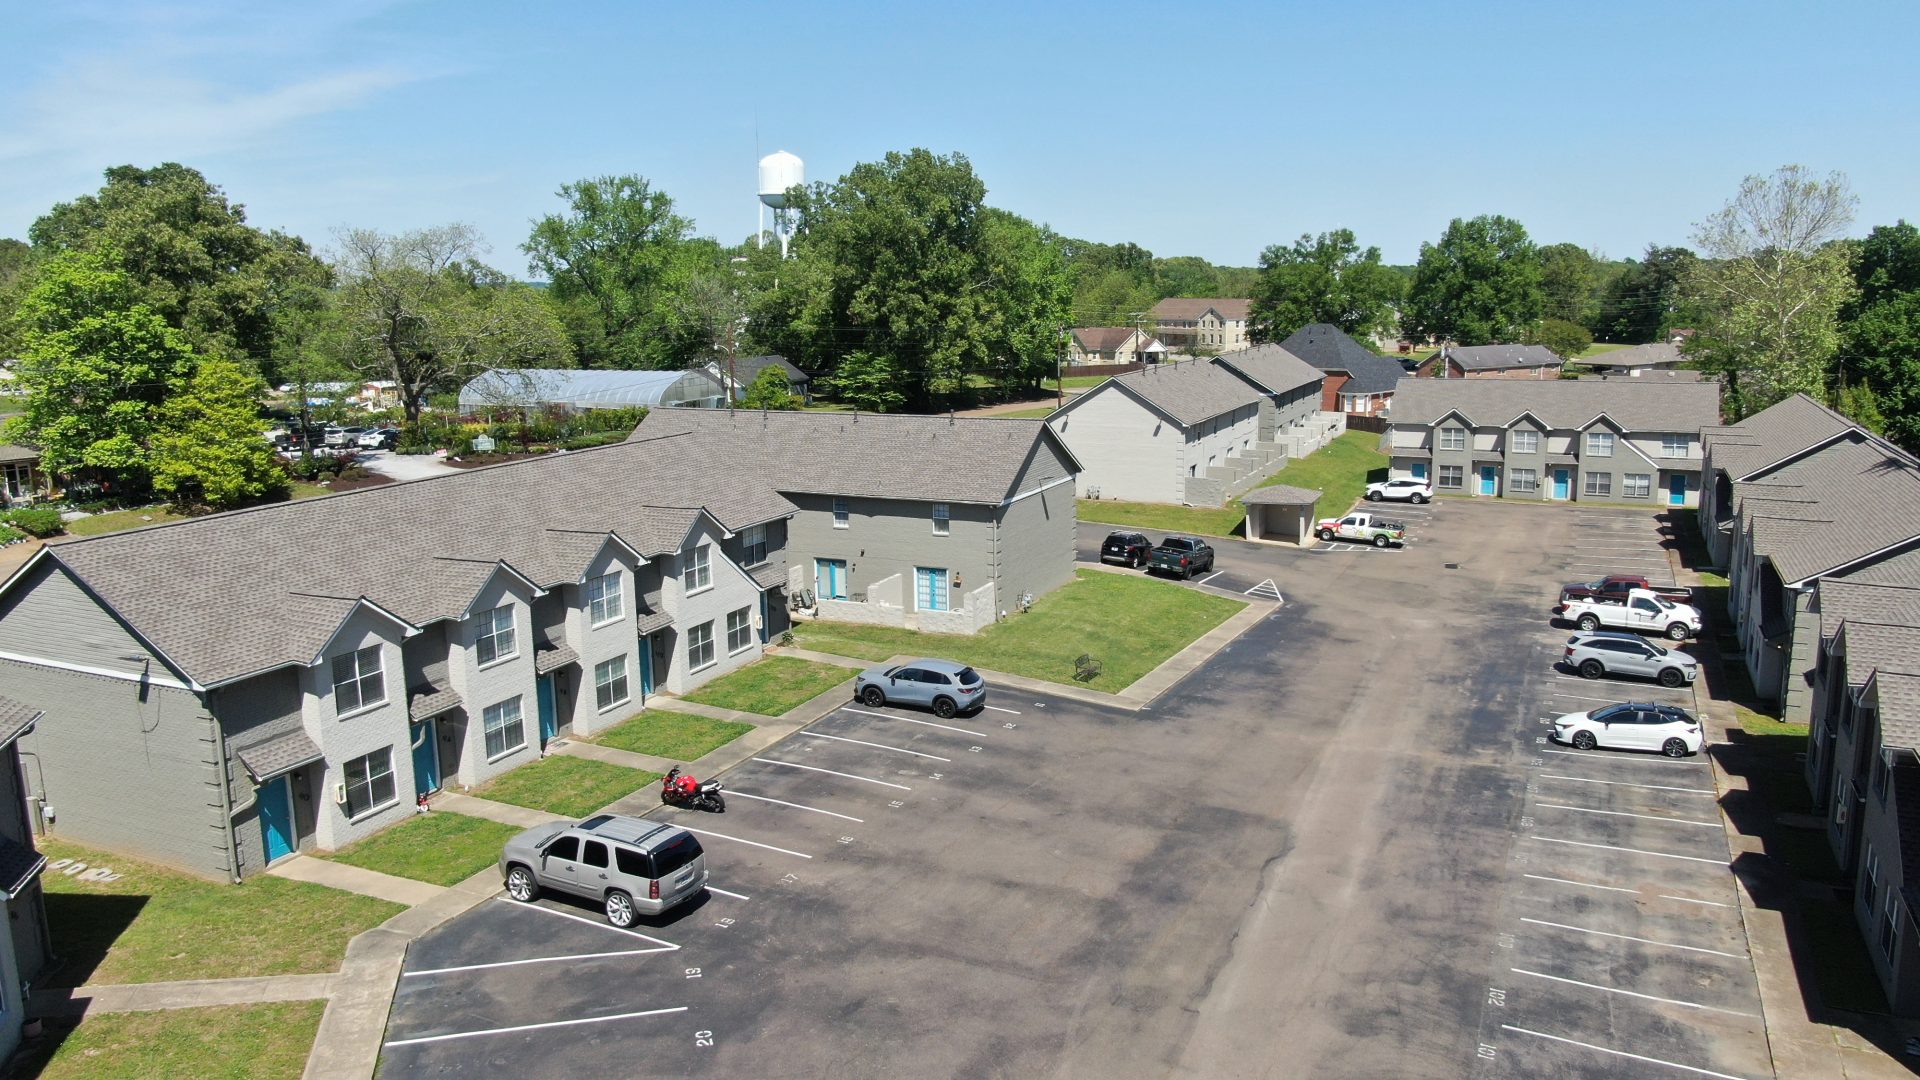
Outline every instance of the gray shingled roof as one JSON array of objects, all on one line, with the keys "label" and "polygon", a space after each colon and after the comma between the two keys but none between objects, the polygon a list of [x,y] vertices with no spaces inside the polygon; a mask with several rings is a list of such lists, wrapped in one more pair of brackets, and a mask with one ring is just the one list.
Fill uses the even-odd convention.
[{"label": "gray shingled roof", "polygon": [[[1768,557],[1786,583],[1800,582],[1906,541],[1920,540],[1920,464],[1888,443],[1869,436],[1856,436],[1775,470],[1766,479],[1778,489],[1797,488],[1796,501],[1772,505],[1768,501],[1749,498],[1741,504],[1741,518],[1752,523],[1755,551]],[[1799,524],[1780,533],[1787,522]]]},{"label": "gray shingled roof", "polygon": [[676,550],[699,511],[676,506],[696,498],[729,532],[790,515],[796,508],[769,485],[752,450],[683,437],[643,438],[609,446],[294,503],[279,504],[48,545],[47,555],[68,567],[193,679],[208,685],[289,663],[310,662],[360,596],[414,625],[461,616],[481,585],[505,563],[542,587],[577,581],[593,544],[576,535],[583,531],[613,532],[648,556]]},{"label": "gray shingled roof", "polygon": [[38,462],[42,455],[40,450],[31,447],[12,444],[0,444],[0,463]]},{"label": "gray shingled roof", "polygon": [[1715,429],[1706,435],[1705,442],[1712,452],[1714,467],[1737,480],[1763,470],[1847,431],[1858,429],[1852,421],[1803,394],[1795,394],[1735,424]]},{"label": "gray shingled roof", "polygon": [[1920,589],[1872,583],[1850,577],[1823,579],[1817,584],[1817,598],[1820,617],[1820,635],[1831,638],[1844,620],[1894,625],[1920,625]]},{"label": "gray shingled roof", "polygon": [[788,578],[788,568],[782,563],[770,562],[750,569],[749,574],[760,589],[764,590],[784,586]]},{"label": "gray shingled roof", "polygon": [[[810,383],[810,377],[784,357],[776,354],[767,354],[756,356],[735,358],[733,365],[734,376],[741,385],[750,385],[768,366],[779,367],[786,375],[789,383]],[[726,364],[720,363],[721,370],[725,370]]]},{"label": "gray shingled roof", "polygon": [[578,662],[578,654],[571,646],[562,646],[536,648],[534,666],[536,675],[543,675]]},{"label": "gray shingled roof", "polygon": [[[1883,742],[1920,750],[1920,673],[1881,671],[1874,679]],[[1915,812],[1920,814],[1920,800],[1916,800]]]},{"label": "gray shingled roof", "polygon": [[430,684],[409,690],[408,705],[409,718],[414,721],[420,721],[460,707],[463,703],[459,694],[451,689],[436,688]]},{"label": "gray shingled roof", "polygon": [[1858,570],[1850,572],[1846,580],[1856,582],[1889,585],[1920,589],[1920,548],[1898,554]]},{"label": "gray shingled roof", "polygon": [[1071,461],[1071,455],[1042,420],[831,412],[675,409],[653,411],[636,431],[635,438],[683,432],[712,447],[728,465],[714,467],[708,484],[745,476],[783,491],[855,497],[907,498],[935,502],[997,505],[1012,496],[1026,462],[1046,441]]},{"label": "gray shingled roof", "polygon": [[1319,491],[1286,485],[1268,485],[1255,488],[1241,496],[1241,502],[1250,505],[1311,505],[1317,502],[1321,494]]},{"label": "gray shingled roof", "polygon": [[233,747],[233,752],[257,783],[271,779],[293,769],[322,759],[324,754],[303,729],[297,727],[247,745]]},{"label": "gray shingled roof", "polygon": [[1320,383],[1324,378],[1324,372],[1291,353],[1280,345],[1262,344],[1245,349],[1224,353],[1213,358],[1213,362],[1236,372],[1270,394],[1283,395],[1302,387]]},{"label": "gray shingled roof", "polygon": [[1877,671],[1883,673],[1920,674],[1920,627],[1847,621],[1841,628],[1840,635],[1846,658],[1847,680],[1850,686],[1861,686]]},{"label": "gray shingled roof", "polygon": [[38,709],[4,697],[0,697],[0,748],[7,746],[27,732],[42,714]]},{"label": "gray shingled roof", "polygon": [[1142,401],[1183,426],[1190,427],[1259,403],[1266,396],[1238,376],[1207,361],[1194,360],[1153,365],[1141,370],[1112,378],[1077,397],[1052,416],[1057,417],[1102,393],[1126,393]]},{"label": "gray shingled roof", "polygon": [[1504,426],[1524,413],[1532,413],[1553,429],[1579,429],[1601,413],[1627,432],[1693,432],[1718,424],[1720,386],[1716,383],[1647,384],[1639,380],[1542,380],[1406,379],[1398,387],[1388,418],[1395,426],[1428,425],[1456,409],[1478,426]]},{"label": "gray shingled roof", "polygon": [[1678,346],[1663,342],[1659,342],[1610,351],[1588,357],[1578,362],[1597,367],[1649,368],[1665,364],[1677,364],[1684,360]]},{"label": "gray shingled roof", "polygon": [[662,612],[655,612],[639,615],[636,620],[636,635],[643,636],[657,632],[672,626],[673,620],[672,615]]},{"label": "gray shingled roof", "polygon": [[1279,345],[1285,350],[1318,369],[1328,372],[1345,372],[1350,379],[1341,389],[1351,393],[1392,393],[1406,374],[1404,366],[1396,360],[1375,354],[1331,323],[1315,323],[1297,330]]},{"label": "gray shingled roof", "polygon": [[1157,320],[1197,320],[1209,310],[1214,310],[1228,320],[1245,320],[1249,317],[1251,300],[1242,298],[1168,298],[1157,302],[1151,310],[1151,316]]},{"label": "gray shingled roof", "polygon": [[1529,368],[1560,367],[1563,363],[1563,359],[1544,346],[1502,344],[1477,346],[1453,346],[1444,350],[1445,354],[1465,371],[1493,371]]},{"label": "gray shingled roof", "polygon": [[1072,329],[1071,334],[1077,344],[1085,351],[1110,351],[1126,343],[1135,333],[1134,328],[1128,327],[1077,327]]}]

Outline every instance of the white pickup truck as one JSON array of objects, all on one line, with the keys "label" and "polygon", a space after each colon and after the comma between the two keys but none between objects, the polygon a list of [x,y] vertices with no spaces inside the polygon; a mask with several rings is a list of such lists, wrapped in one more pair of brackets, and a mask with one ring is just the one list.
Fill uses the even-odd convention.
[{"label": "white pickup truck", "polygon": [[1361,543],[1369,543],[1377,547],[1403,544],[1405,540],[1405,526],[1398,522],[1385,520],[1379,515],[1364,511],[1354,511],[1340,518],[1320,519],[1314,529],[1320,539],[1327,541],[1340,540]]},{"label": "white pickup truck", "polygon": [[1699,611],[1690,605],[1676,603],[1645,589],[1633,589],[1623,597],[1589,597],[1564,601],[1553,609],[1555,615],[1587,631],[1608,628],[1660,633],[1673,640],[1683,640],[1700,632],[1702,623]]}]

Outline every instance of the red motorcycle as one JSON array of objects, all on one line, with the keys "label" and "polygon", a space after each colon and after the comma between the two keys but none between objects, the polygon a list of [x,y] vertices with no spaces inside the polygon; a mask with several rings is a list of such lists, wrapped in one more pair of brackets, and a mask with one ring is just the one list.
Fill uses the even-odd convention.
[{"label": "red motorcycle", "polygon": [[700,782],[690,774],[683,774],[676,765],[663,777],[661,795],[664,804],[718,813],[725,813],[725,802],[721,794],[722,784],[717,781]]}]

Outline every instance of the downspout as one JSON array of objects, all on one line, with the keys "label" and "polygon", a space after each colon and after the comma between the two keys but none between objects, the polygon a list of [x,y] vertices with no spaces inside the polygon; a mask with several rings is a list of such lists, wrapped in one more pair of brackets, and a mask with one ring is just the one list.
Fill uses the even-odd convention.
[{"label": "downspout", "polygon": [[243,880],[238,867],[238,852],[237,839],[233,823],[234,809],[231,790],[230,761],[223,727],[212,706],[212,696],[210,692],[201,698],[207,710],[216,750],[224,833],[229,861],[230,881],[239,885]]}]

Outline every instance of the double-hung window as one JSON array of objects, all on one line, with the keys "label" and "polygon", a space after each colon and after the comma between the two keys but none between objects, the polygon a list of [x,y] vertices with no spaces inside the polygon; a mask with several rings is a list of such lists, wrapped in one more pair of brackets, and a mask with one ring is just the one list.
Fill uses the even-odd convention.
[{"label": "double-hung window", "polygon": [[931,514],[933,535],[940,536],[949,535],[950,527],[949,504],[933,504]]},{"label": "double-hung window", "polygon": [[748,567],[757,566],[766,562],[768,558],[768,545],[765,525],[750,526],[742,532],[743,565]]},{"label": "double-hung window", "polygon": [[1538,488],[1538,481],[1537,470],[1529,468],[1516,468],[1510,470],[1509,483],[1509,493],[1515,494],[1532,493],[1536,492]]},{"label": "double-hung window", "polygon": [[841,529],[850,528],[850,513],[849,500],[845,498],[835,497],[832,503],[833,528]]},{"label": "double-hung window", "polygon": [[1893,960],[1898,947],[1898,939],[1903,906],[1898,894],[1893,889],[1888,889],[1883,913],[1880,921],[1878,937],[1882,953],[1889,961]]},{"label": "double-hung window", "polygon": [[346,762],[344,768],[345,812],[349,818],[354,818],[395,801],[396,794],[392,766],[392,752],[390,746]]},{"label": "double-hung window", "polygon": [[344,715],[383,703],[386,699],[381,646],[373,645],[333,658],[331,664],[336,714]]},{"label": "double-hung window", "polygon": [[1439,450],[1466,450],[1466,432],[1464,428],[1446,427],[1439,430]]},{"label": "double-hung window", "polygon": [[1651,474],[1630,474],[1624,474],[1623,483],[1623,494],[1630,498],[1648,498],[1651,490]]},{"label": "double-hung window", "polygon": [[1612,490],[1612,475],[1608,473],[1590,473],[1584,473],[1584,494],[1589,497],[1610,497]]},{"label": "double-hung window", "polygon": [[700,544],[688,555],[683,574],[683,585],[686,592],[691,593],[711,587],[711,572],[709,544]]},{"label": "double-hung window", "polygon": [[1438,487],[1445,490],[1461,490],[1464,485],[1464,467],[1459,465],[1440,465],[1437,470]]},{"label": "double-hung window", "polygon": [[603,712],[629,701],[627,669],[627,658],[625,654],[596,665],[594,669],[594,678],[597,709]]},{"label": "double-hung window", "polygon": [[489,760],[493,760],[525,746],[525,732],[520,695],[487,707],[483,711],[483,720],[485,751]]},{"label": "double-hung window", "polygon": [[730,655],[738,654],[749,648],[752,642],[752,630],[750,609],[743,608],[727,614],[727,647]]},{"label": "double-hung window", "polygon": [[1683,458],[1688,456],[1691,443],[1690,435],[1682,434],[1663,434],[1661,453],[1663,458]]},{"label": "double-hung window", "polygon": [[690,628],[687,637],[687,654],[689,671],[697,671],[715,664],[714,623],[709,621]]},{"label": "double-hung window", "polygon": [[1600,457],[1609,457],[1613,455],[1615,436],[1609,432],[1590,432],[1587,436],[1587,452],[1589,456]]},{"label": "double-hung window", "polygon": [[1538,452],[1539,432],[1530,430],[1516,430],[1510,433],[1510,451],[1519,454],[1531,454]]},{"label": "double-hung window", "polygon": [[623,614],[622,574],[616,571],[590,580],[586,586],[591,625],[598,626],[619,619]]},{"label": "double-hung window", "polygon": [[483,666],[498,660],[512,657],[516,651],[513,605],[505,605],[482,613],[477,618],[478,633],[475,642],[478,663]]}]

